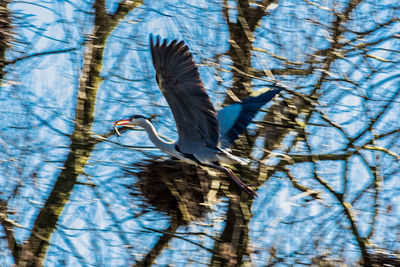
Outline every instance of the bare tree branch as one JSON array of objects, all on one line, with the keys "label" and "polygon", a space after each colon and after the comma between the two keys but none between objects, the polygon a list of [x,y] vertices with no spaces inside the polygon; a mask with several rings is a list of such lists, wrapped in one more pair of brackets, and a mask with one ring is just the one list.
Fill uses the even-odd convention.
[{"label": "bare tree branch", "polygon": [[7,65],[11,65],[21,61],[35,57],[38,57],[48,55],[64,53],[75,51],[78,49],[76,48],[67,48],[69,49],[65,49],[49,51],[40,52],[32,54],[22,56],[18,58],[14,59],[10,61],[7,61],[3,64]]},{"label": "bare tree branch", "polygon": [[[63,168],[59,175],[55,184],[45,204],[38,214],[33,227],[32,233],[25,245],[17,262],[29,266],[34,266],[41,263],[45,256],[51,235],[55,229],[56,225],[65,205],[68,201],[79,174],[81,174],[86,163],[94,146],[90,132],[94,117],[94,109],[97,92],[101,81],[100,72],[102,66],[103,54],[106,41],[109,35],[123,17],[121,16],[112,17],[105,12],[105,0],[97,0],[94,4],[95,14],[93,30],[91,38],[87,45],[84,60],[84,67],[82,72],[78,91],[76,109],[75,128],[71,138],[70,151],[68,155]],[[124,1],[125,5],[122,14],[126,14],[142,2],[140,1]]]},{"label": "bare tree branch", "polygon": [[8,247],[12,254],[14,259],[16,260],[18,259],[21,248],[21,247],[17,242],[14,235],[14,226],[21,227],[15,223],[8,218],[7,211],[7,206],[8,206],[6,202],[2,200],[0,200],[0,223],[3,227],[6,238],[8,243]]}]

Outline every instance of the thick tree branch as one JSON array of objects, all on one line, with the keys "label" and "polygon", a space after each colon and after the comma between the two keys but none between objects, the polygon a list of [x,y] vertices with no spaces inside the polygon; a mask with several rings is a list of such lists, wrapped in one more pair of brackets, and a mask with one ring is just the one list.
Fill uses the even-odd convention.
[{"label": "thick tree branch", "polygon": [[[253,77],[246,75],[242,73],[251,73],[252,69],[251,58],[252,43],[254,42],[253,32],[261,19],[266,13],[261,7],[254,8],[250,7],[250,2],[247,0],[237,0],[238,12],[238,16],[236,22],[232,22],[232,20],[229,16],[229,9],[227,1],[224,1],[224,14],[229,28],[230,36],[229,42],[230,46],[228,53],[233,62],[232,70],[233,74],[232,94],[241,99],[249,95],[251,91],[251,84]],[[248,232],[249,234],[248,224],[251,218],[250,209],[252,201],[248,199],[242,199],[237,195],[231,195],[230,198],[228,212],[225,227],[219,241],[215,242],[214,247],[214,252],[211,261],[211,266],[239,266],[243,264],[243,256],[249,255],[248,246],[249,241]],[[254,177],[246,168],[238,168],[238,172],[247,178]],[[228,96],[225,100],[225,104],[231,103],[233,99]],[[247,149],[247,153],[250,153],[250,149]],[[248,147],[252,147],[251,143]]]},{"label": "thick tree branch", "polygon": [[68,201],[77,179],[82,172],[95,144],[91,135],[91,128],[94,118],[94,110],[97,92],[101,81],[100,73],[102,66],[104,48],[107,38],[122,18],[131,10],[143,2],[141,1],[123,1],[124,5],[124,11],[117,16],[112,16],[106,13],[104,0],[97,0],[94,4],[95,15],[92,35],[86,46],[86,51],[84,57],[84,65],[81,76],[78,90],[75,119],[75,127],[71,139],[70,151],[54,186],[46,202],[40,211],[34,223],[32,232],[21,252],[20,265],[33,266],[41,265],[46,253],[50,239],[65,205]]}]

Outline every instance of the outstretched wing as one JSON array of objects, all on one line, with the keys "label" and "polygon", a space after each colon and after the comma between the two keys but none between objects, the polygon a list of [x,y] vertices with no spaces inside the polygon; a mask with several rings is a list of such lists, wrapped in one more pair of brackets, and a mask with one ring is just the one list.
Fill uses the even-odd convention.
[{"label": "outstretched wing", "polygon": [[226,148],[230,147],[240,134],[244,132],[248,125],[262,106],[272,99],[274,96],[282,90],[282,88],[278,86],[272,86],[272,89],[255,97],[251,97],[247,98],[241,102],[239,102],[229,105],[218,111],[217,117],[219,121],[220,125],[220,140],[222,148]]},{"label": "outstretched wing", "polygon": [[170,107],[175,120],[179,137],[177,144],[183,153],[191,153],[199,148],[205,146],[214,148],[218,145],[219,139],[219,125],[213,105],[205,90],[196,65],[188,48],[183,41],[178,43],[176,39],[168,45],[166,39],[161,44],[158,36],[154,45],[152,36],[150,36],[151,50],[153,64],[156,71],[156,80]]}]

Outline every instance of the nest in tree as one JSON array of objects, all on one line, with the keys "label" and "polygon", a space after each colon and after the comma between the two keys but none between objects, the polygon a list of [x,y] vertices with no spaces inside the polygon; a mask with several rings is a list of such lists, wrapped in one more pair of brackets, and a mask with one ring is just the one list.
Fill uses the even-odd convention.
[{"label": "nest in tree", "polygon": [[209,209],[209,204],[216,200],[218,188],[212,188],[213,180],[219,184],[215,177],[211,177],[207,172],[195,166],[187,164],[177,160],[169,159],[165,160],[159,159],[154,159],[135,164],[140,170],[134,174],[138,177],[138,182],[134,185],[141,193],[148,203],[158,211],[165,213],[172,217],[176,218],[179,225],[184,225],[196,220],[203,218],[206,213]]}]

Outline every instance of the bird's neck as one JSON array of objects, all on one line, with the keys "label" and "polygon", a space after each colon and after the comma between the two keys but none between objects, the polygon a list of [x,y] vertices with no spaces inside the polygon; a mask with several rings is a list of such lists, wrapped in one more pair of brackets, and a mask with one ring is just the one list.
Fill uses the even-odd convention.
[{"label": "bird's neck", "polygon": [[171,153],[174,148],[174,142],[167,142],[161,139],[156,130],[154,126],[151,122],[147,121],[146,121],[142,123],[141,124],[140,126],[145,129],[150,139],[153,143],[155,145],[162,150],[167,153]]}]

